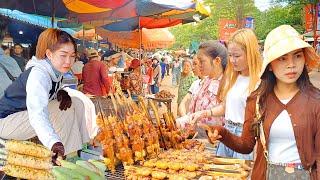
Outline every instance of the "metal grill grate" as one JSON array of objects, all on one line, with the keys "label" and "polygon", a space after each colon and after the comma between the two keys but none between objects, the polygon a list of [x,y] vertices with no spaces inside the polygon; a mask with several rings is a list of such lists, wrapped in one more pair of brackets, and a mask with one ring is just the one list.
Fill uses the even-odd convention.
[{"label": "metal grill grate", "polygon": [[123,165],[120,165],[116,167],[116,170],[113,174],[111,171],[107,171],[106,174],[106,179],[111,180],[124,180],[125,178],[124,172],[124,168]]}]

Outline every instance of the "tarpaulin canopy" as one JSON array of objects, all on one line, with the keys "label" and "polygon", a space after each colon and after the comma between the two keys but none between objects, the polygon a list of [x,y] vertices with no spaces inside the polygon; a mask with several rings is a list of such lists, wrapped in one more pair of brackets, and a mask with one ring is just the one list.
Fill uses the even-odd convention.
[{"label": "tarpaulin canopy", "polygon": [[65,6],[62,0],[0,0],[0,7],[3,8],[14,10],[18,10],[25,13],[31,14],[35,14],[47,16],[52,16],[53,12],[54,12],[55,17],[66,17],[69,12],[69,11]]},{"label": "tarpaulin canopy", "polygon": [[7,30],[12,38],[14,43],[34,44],[36,43],[40,34],[45,28],[38,26],[33,25],[28,23],[22,22],[16,22],[19,20],[9,20]]},{"label": "tarpaulin canopy", "polygon": [[94,40],[103,40],[101,39],[103,38],[98,35],[97,34],[95,30],[96,29],[89,29],[91,30],[87,30],[83,31],[83,30],[77,32],[72,36],[79,39],[83,39],[91,41]]},{"label": "tarpaulin canopy", "polygon": [[191,0],[137,0],[120,0],[116,1],[112,0],[63,0],[67,8],[71,11],[77,13],[80,21],[83,22],[100,19],[119,19],[130,18],[140,16],[147,16],[160,15],[163,13],[167,13],[174,10],[177,15],[179,11],[183,12],[187,10],[192,10],[196,8],[196,4]]},{"label": "tarpaulin canopy", "polygon": [[133,0],[63,0],[63,2],[67,8],[71,11],[76,13],[87,14],[98,13],[107,12],[117,8],[125,6]]},{"label": "tarpaulin canopy", "polygon": [[[11,19],[13,19],[27,23],[45,28],[53,27],[52,26],[50,17],[24,13],[16,10],[12,10],[8,9],[0,8],[0,15],[6,16],[10,18]],[[72,35],[73,34],[77,31],[74,30],[69,28],[60,28],[63,30],[67,32]],[[59,20],[60,19],[56,19],[54,22],[54,27],[57,27],[57,20]]]},{"label": "tarpaulin canopy", "polygon": [[101,27],[110,31],[131,31],[141,28],[153,29],[154,28],[162,28],[174,26],[182,23],[184,21],[180,19],[179,19],[157,18],[157,19],[150,17],[135,17],[133,18],[129,18],[119,22],[111,23],[103,26]]},{"label": "tarpaulin canopy", "polygon": [[[64,0],[66,7],[77,15],[77,21],[84,23],[95,22],[92,24],[99,24],[99,26],[103,25],[103,21],[109,20],[111,22],[105,22],[105,26],[103,28],[113,31],[131,31],[139,28],[159,28],[172,26],[183,23],[194,21],[193,16],[196,14],[201,14],[200,19],[209,15],[209,10],[205,8],[201,3],[190,0],[123,0],[107,3],[101,0]],[[82,6],[78,5],[82,3]]]},{"label": "tarpaulin canopy", "polygon": [[[165,28],[161,28],[163,29],[142,29],[141,34],[142,32],[142,46],[146,49],[166,48],[170,46],[174,43],[175,39],[173,35]],[[139,48],[140,46],[140,35],[138,31],[127,32],[111,32],[106,30],[102,28],[96,28],[96,33],[100,35],[102,38],[111,42],[119,47],[126,48]]]}]

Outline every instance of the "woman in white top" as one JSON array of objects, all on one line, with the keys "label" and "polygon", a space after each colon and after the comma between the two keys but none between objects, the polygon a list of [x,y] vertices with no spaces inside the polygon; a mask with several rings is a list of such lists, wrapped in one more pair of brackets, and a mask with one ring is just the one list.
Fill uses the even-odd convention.
[{"label": "woman in white top", "polygon": [[199,79],[193,82],[188,91],[188,93],[182,100],[179,106],[179,112],[180,116],[185,116],[189,111],[188,112],[190,102],[193,96],[195,96],[200,89],[201,88],[201,84],[203,80],[204,76],[202,74],[200,70],[200,63],[198,58],[196,54],[193,58],[192,65],[194,75],[198,77]]},{"label": "woman in white top", "polygon": [[292,27],[288,25],[281,25],[270,32],[266,38],[264,48],[264,59],[260,74],[261,82],[257,89],[248,98],[245,113],[245,119],[242,136],[237,136],[231,133],[223,127],[219,126],[213,126],[207,127],[209,140],[212,142],[218,139],[227,146],[236,151],[242,153],[251,153],[256,145],[257,154],[254,166],[252,172],[251,179],[267,180],[320,180],[320,174],[320,91],[312,85],[309,79],[307,68],[316,67],[319,62],[319,58],[312,47],[301,39],[301,35]]},{"label": "woman in white top", "polygon": [[[225,128],[234,134],[241,135],[244,121],[244,115],[246,104],[246,100],[249,94],[254,90],[259,78],[259,74],[262,61],[259,52],[259,48],[257,39],[253,31],[249,29],[240,29],[233,34],[230,39],[228,45],[228,50],[229,58],[227,67],[224,76],[222,84],[220,86],[221,93],[220,94],[220,98],[223,102],[219,105],[211,109],[196,112],[192,116],[193,123],[205,117],[214,117],[225,116]],[[217,156],[240,158],[253,160],[252,154],[246,155],[235,152],[224,145],[225,144],[220,143],[217,150]]]},{"label": "woman in white top", "polygon": [[58,156],[63,156],[81,149],[83,144],[88,142],[96,135],[98,128],[95,121],[95,111],[93,102],[81,92],[61,86],[62,78],[62,74],[70,70],[75,59],[76,53],[76,44],[71,35],[61,30],[49,28],[42,32],[39,37],[36,49],[36,56],[29,61],[24,72],[5,90],[5,95],[0,98],[0,138],[7,139],[22,140],[26,140],[37,136],[43,145],[52,150],[55,154],[54,159]]}]

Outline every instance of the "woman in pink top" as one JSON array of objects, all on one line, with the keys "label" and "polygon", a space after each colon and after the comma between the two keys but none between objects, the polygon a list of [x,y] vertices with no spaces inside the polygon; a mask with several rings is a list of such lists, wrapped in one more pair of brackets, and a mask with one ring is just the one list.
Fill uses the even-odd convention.
[{"label": "woman in pink top", "polygon": [[[198,51],[197,56],[200,62],[200,70],[203,76],[207,76],[203,81],[200,89],[195,96],[192,97],[189,108],[189,113],[193,113],[202,110],[209,109],[219,104],[220,102],[218,94],[219,94],[219,87],[223,74],[225,68],[227,63],[227,50],[220,42],[216,41],[208,41],[201,44]],[[218,117],[212,118],[206,118],[199,120],[203,123],[210,124],[222,124],[224,118]],[[199,133],[198,137],[206,137],[205,132],[197,128],[198,133]],[[189,125],[187,123],[187,128]]]}]

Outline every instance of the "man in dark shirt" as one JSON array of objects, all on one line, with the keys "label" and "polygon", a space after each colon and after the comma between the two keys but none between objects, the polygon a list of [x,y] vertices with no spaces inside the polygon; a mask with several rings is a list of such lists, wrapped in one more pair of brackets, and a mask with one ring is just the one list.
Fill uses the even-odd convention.
[{"label": "man in dark shirt", "polygon": [[89,61],[88,63],[84,65],[82,73],[83,83],[83,93],[98,96],[103,96],[108,95],[110,87],[110,81],[108,77],[107,68],[107,67],[104,63],[100,61],[101,59],[98,54],[98,52],[94,49],[89,49],[88,51],[88,55]]},{"label": "man in dark shirt", "polygon": [[21,44],[15,44],[13,48],[13,53],[11,57],[15,59],[15,60],[19,66],[22,72],[23,71],[24,71],[26,63],[27,63],[27,61],[23,56],[23,48]]},{"label": "man in dark shirt", "polygon": [[[14,79],[18,77],[21,73],[21,70],[16,62],[13,58],[6,54],[5,54],[4,50],[0,47],[0,92],[0,99],[4,94],[4,92],[7,87],[11,84]],[[6,28],[8,21],[0,17],[0,44],[2,44],[3,37],[6,31]],[[1,172],[0,175],[1,177]]]}]

